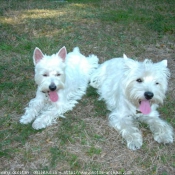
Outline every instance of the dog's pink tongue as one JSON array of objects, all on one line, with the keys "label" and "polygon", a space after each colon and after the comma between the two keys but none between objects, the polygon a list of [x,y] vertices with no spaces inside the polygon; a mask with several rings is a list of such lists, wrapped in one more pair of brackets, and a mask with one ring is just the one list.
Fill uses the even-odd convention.
[{"label": "dog's pink tongue", "polygon": [[149,100],[142,100],[139,107],[140,111],[144,114],[145,114],[145,115],[150,113],[151,112],[151,108]]},{"label": "dog's pink tongue", "polygon": [[58,101],[58,95],[56,91],[50,91],[49,93],[49,97],[52,102],[54,102]]}]

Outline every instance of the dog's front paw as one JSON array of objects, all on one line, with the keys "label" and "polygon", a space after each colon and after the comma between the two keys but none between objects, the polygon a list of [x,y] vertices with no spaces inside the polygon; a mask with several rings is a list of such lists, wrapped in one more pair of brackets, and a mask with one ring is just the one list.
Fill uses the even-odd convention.
[{"label": "dog's front paw", "polygon": [[142,144],[142,142],[143,142],[141,137],[137,138],[133,138],[132,140],[127,141],[127,147],[132,150],[136,150],[141,148]]},{"label": "dog's front paw", "polygon": [[166,143],[164,144],[169,143],[173,143],[173,133],[171,134],[170,132],[169,134],[165,133],[158,133],[160,134],[155,134],[154,136],[154,140],[158,142],[159,143]]},{"label": "dog's front paw", "polygon": [[167,126],[160,130],[158,131],[160,132],[154,133],[154,140],[158,142],[159,143],[166,143],[164,144],[169,143],[173,143],[173,128],[171,126],[167,125]]},{"label": "dog's front paw", "polygon": [[23,115],[20,120],[20,123],[23,124],[27,124],[32,122],[33,118],[31,116],[27,115]]},{"label": "dog's front paw", "polygon": [[154,140],[158,142],[159,143],[166,143],[164,144],[169,143],[173,143],[173,136],[172,135],[162,134],[158,134],[160,135],[155,135],[154,138]]},{"label": "dog's front paw", "polygon": [[32,125],[33,128],[37,130],[41,129],[46,128],[46,125],[43,123],[42,122],[34,121]]},{"label": "dog's front paw", "polygon": [[141,147],[143,142],[141,133],[139,132],[133,132],[132,134],[132,130],[131,132],[125,132],[123,135],[123,136],[127,143],[127,147],[132,150],[136,150],[141,148],[139,147]]},{"label": "dog's front paw", "polygon": [[140,149],[142,145],[142,141],[138,140],[134,140],[136,141],[128,142],[127,143],[127,147],[132,150],[135,150]]}]

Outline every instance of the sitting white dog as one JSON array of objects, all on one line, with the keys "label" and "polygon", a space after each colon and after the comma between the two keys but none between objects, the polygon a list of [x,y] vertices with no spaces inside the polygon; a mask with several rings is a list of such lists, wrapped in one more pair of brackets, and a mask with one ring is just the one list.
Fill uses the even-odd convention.
[{"label": "sitting white dog", "polygon": [[98,59],[95,55],[91,55],[87,58],[80,53],[78,48],[74,48],[73,52],[67,54],[66,48],[64,47],[59,50],[59,52],[50,56],[44,55],[39,48],[34,49],[33,59],[35,67],[35,81],[38,86],[35,98],[30,101],[29,105],[26,109],[25,114],[20,118],[20,123],[27,124],[31,122],[35,119],[32,125],[34,129],[41,129],[46,127],[54,123],[59,116],[64,117],[63,115],[66,111],[70,110],[74,107],[77,102],[85,93],[92,73],[98,66]]},{"label": "sitting white dog", "polygon": [[111,112],[109,118],[110,125],[120,132],[123,138],[126,140],[128,148],[134,150],[139,149],[142,145],[142,136],[136,124],[135,119],[147,123],[154,136],[154,140],[160,143],[173,143],[173,131],[172,127],[163,120],[159,118],[159,114],[157,110],[158,106],[163,103],[167,89],[167,85],[170,73],[167,67],[167,59],[157,63],[152,63],[152,61],[147,59],[143,62],[139,62],[128,58],[124,54],[124,58],[115,58],[107,61],[99,66],[99,67],[93,74],[91,78],[91,85],[95,88],[97,88],[101,99],[103,99],[106,103],[107,107]]}]

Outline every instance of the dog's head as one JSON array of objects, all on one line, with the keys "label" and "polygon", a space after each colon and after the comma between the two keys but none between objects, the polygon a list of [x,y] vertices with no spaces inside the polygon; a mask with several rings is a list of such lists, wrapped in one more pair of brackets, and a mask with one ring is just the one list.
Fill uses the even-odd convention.
[{"label": "dog's head", "polygon": [[64,88],[65,78],[65,60],[67,53],[66,48],[64,47],[62,47],[57,54],[54,54],[50,56],[44,55],[40,49],[39,48],[35,48],[33,56],[33,60],[35,67],[35,81],[38,86],[39,90],[44,93],[48,93],[50,100],[54,102],[58,100],[58,93],[57,95],[58,90]]},{"label": "dog's head", "polygon": [[125,57],[125,77],[123,86],[125,86],[125,92],[126,96],[129,100],[135,106],[140,109],[140,111],[144,114],[149,114],[151,111],[151,105],[154,104],[159,104],[163,103],[163,99],[165,98],[165,94],[167,90],[168,82],[170,75],[169,69],[167,67],[167,60],[164,60],[157,63],[154,63],[150,60],[146,59],[145,61],[141,62],[135,61],[131,59],[129,59]]}]

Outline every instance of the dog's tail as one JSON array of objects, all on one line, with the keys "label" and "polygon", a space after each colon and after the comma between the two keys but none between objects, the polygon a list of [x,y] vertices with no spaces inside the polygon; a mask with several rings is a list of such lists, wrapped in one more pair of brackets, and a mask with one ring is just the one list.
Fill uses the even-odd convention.
[{"label": "dog's tail", "polygon": [[99,63],[99,60],[97,56],[92,54],[87,57],[81,54],[79,47],[75,47],[73,50],[72,54],[75,54],[77,56],[79,55],[80,56],[82,61],[81,62],[81,67],[84,71],[85,73],[86,71],[86,74],[89,80],[90,80],[92,76],[96,71],[99,66],[98,61]]},{"label": "dog's tail", "polygon": [[92,54],[87,57],[86,57],[83,55],[81,53],[79,47],[75,47],[73,50],[73,52],[77,54],[81,54],[83,56],[85,57],[83,58],[87,58],[86,59],[88,63],[86,66],[88,65],[89,75],[90,76],[93,74],[98,67],[99,65],[98,64],[99,60],[97,56],[93,54]]},{"label": "dog's tail", "polygon": [[75,47],[73,50],[73,52],[78,53],[80,53],[80,51],[79,47]]},{"label": "dog's tail", "polygon": [[[88,56],[87,59],[88,63],[91,65],[92,69],[94,69],[98,68],[98,62],[99,60],[97,56],[92,54]],[[75,47],[73,50],[74,53],[78,53],[82,55],[80,51],[79,47]]]}]

